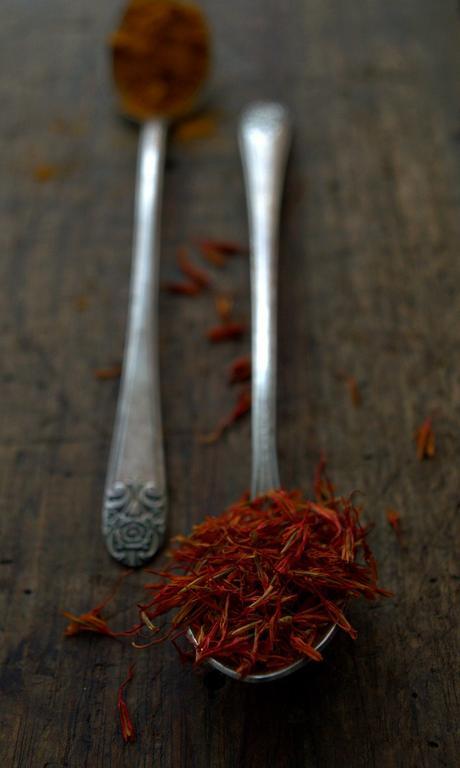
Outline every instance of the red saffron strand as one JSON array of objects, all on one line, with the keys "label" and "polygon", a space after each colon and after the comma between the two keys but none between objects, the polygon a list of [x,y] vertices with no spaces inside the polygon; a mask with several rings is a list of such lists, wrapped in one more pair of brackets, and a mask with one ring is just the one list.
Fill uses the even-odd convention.
[{"label": "red saffron strand", "polygon": [[198,246],[203,254],[204,255],[210,252],[217,253],[223,256],[230,256],[248,253],[248,247],[232,241],[216,240],[210,240],[206,240],[198,242]]},{"label": "red saffron strand", "polygon": [[136,731],[127,705],[124,697],[124,693],[126,688],[132,680],[134,676],[134,665],[130,665],[126,679],[119,686],[117,698],[117,706],[118,710],[122,736],[125,743],[136,741]]},{"label": "red saffron strand", "polygon": [[251,391],[245,388],[239,394],[234,408],[231,413],[224,422],[224,429],[229,427],[248,413],[251,407]]},{"label": "red saffron strand", "polygon": [[402,537],[401,524],[401,517],[399,512],[394,509],[390,508],[386,510],[386,516],[388,524],[390,525],[400,542]]},{"label": "red saffron strand", "polygon": [[340,380],[343,381],[347,388],[351,404],[356,408],[359,408],[362,404],[362,395],[357,381],[354,376],[350,375],[343,371],[341,371],[336,374]]},{"label": "red saffron strand", "polygon": [[183,274],[193,283],[194,283],[201,288],[205,288],[209,287],[211,283],[211,279],[207,272],[194,264],[190,259],[185,248],[182,247],[178,250],[177,257],[179,267]]},{"label": "red saffron strand", "polygon": [[218,251],[217,251],[209,247],[201,248],[201,253],[204,259],[205,259],[211,264],[216,267],[221,268],[225,266],[227,262],[227,257]]},{"label": "red saffron strand", "polygon": [[102,634],[112,638],[119,638],[132,636],[137,634],[142,625],[137,624],[127,630],[115,631],[110,628],[106,620],[101,617],[99,608],[94,608],[87,612],[79,615],[66,611],[61,612],[70,622],[63,633],[67,637],[72,637],[79,634],[84,633]]},{"label": "red saffron strand", "polygon": [[114,363],[112,366],[105,368],[94,369],[94,376],[97,380],[102,381],[111,380],[115,380],[120,378],[122,371],[122,367],[120,363]]},{"label": "red saffron strand", "polygon": [[228,428],[229,428],[237,421],[244,417],[251,410],[251,394],[250,390],[245,388],[238,395],[235,405],[230,413],[223,419],[221,421],[216,429],[211,433],[200,438],[200,442],[207,444],[211,444],[216,442]]},{"label": "red saffron strand", "polygon": [[432,420],[429,416],[417,430],[416,435],[417,458],[421,461],[427,458],[433,458],[435,454],[435,437],[432,425]]},{"label": "red saffron strand", "polygon": [[79,634],[86,633],[101,634],[113,638],[129,637],[137,634],[143,624],[137,624],[127,630],[119,631],[115,631],[110,628],[107,622],[101,615],[103,610],[113,599],[119,590],[121,585],[126,578],[131,575],[132,571],[128,570],[121,574],[116,581],[114,587],[105,599],[99,604],[85,613],[78,615],[72,613],[68,611],[62,611],[63,614],[70,622],[64,630],[65,637],[72,637]]},{"label": "red saffron strand", "polygon": [[251,377],[251,361],[249,356],[245,355],[237,358],[232,362],[229,371],[229,383],[232,384],[249,381]]},{"label": "red saffron strand", "polygon": [[207,333],[207,339],[213,343],[217,343],[229,340],[236,340],[242,337],[246,330],[246,324],[239,322],[226,322],[221,325],[212,327]]},{"label": "red saffron strand", "polygon": [[223,294],[216,297],[215,302],[216,310],[222,324],[226,324],[230,322],[233,309],[233,299],[229,296]]},{"label": "red saffron strand", "polygon": [[113,632],[109,627],[106,621],[100,617],[100,608],[94,608],[87,612],[80,615],[76,615],[64,610],[63,614],[70,622],[64,631],[65,637],[71,637],[84,632],[90,632],[98,634],[103,634],[113,638]]},{"label": "red saffron strand", "polygon": [[360,389],[358,384],[354,376],[348,376],[346,380],[346,384],[348,391],[351,403],[355,408],[359,408],[362,404],[362,397]]},{"label": "red saffron strand", "polygon": [[173,294],[179,295],[194,296],[201,292],[202,289],[200,285],[194,282],[190,281],[171,281],[163,284],[162,288],[166,291]]},{"label": "red saffron strand", "polygon": [[315,469],[314,478],[314,490],[317,501],[326,501],[329,499],[334,497],[335,493],[335,489],[326,472],[326,460],[323,453]]}]

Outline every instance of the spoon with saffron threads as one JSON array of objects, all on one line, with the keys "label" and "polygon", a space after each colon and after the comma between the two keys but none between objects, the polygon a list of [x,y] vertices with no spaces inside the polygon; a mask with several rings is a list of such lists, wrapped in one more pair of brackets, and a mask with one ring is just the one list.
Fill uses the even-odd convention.
[{"label": "spoon with saffron threads", "polygon": [[[255,499],[281,487],[278,463],[276,439],[277,313],[277,275],[280,208],[286,167],[292,136],[291,118],[286,108],[278,103],[254,103],[244,111],[240,119],[239,138],[248,204],[251,262],[252,350],[252,467],[251,498]],[[244,675],[214,658],[210,659],[208,663],[227,676],[247,682],[270,682],[291,674],[308,662],[304,657],[276,670]],[[336,626],[331,623],[313,649],[319,652],[335,633]],[[197,647],[198,641],[190,629],[189,638]]]}]

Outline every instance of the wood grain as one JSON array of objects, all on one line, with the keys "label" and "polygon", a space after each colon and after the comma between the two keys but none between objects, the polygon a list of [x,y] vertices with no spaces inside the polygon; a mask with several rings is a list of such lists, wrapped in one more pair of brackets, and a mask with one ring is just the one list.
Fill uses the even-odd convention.
[{"label": "wood grain", "polygon": [[[281,98],[293,109],[296,134],[285,199],[280,278],[280,444],[283,483],[309,488],[314,463],[323,449],[339,489],[365,491],[366,517],[376,523],[371,539],[380,564],[381,582],[396,593],[391,601],[353,607],[352,618],[360,634],[355,643],[338,636],[324,662],[263,690],[183,668],[169,645],[136,655],[136,677],[127,693],[139,734],[136,744],[123,746],[115,716],[116,691],[135,653],[128,645],[99,639],[64,640],[61,610],[88,610],[110,589],[119,569],[107,558],[99,531],[100,506],[118,383],[95,381],[93,369],[109,366],[121,358],[129,275],[136,132],[116,117],[104,46],[118,9],[109,0],[27,3],[5,0],[0,42],[2,161],[0,259],[1,406],[0,411],[1,754],[4,766],[43,768],[107,768],[114,766],[177,768],[374,768],[455,766],[458,752],[458,555],[460,416],[459,358],[460,332],[460,118],[458,110],[459,18],[455,3],[316,0],[204,1],[212,26],[216,51],[211,100],[223,113],[218,134],[205,142],[170,148],[165,193],[162,277],[175,277],[175,248],[200,236],[246,240],[246,216],[235,131],[238,110],[255,97]],[[232,400],[222,372],[233,355],[246,351],[245,343],[210,348],[203,336],[213,318],[211,297],[191,299],[161,295],[161,368],[170,501],[170,532],[186,531],[206,513],[219,510],[249,485],[249,426],[245,422],[214,447],[199,446],[196,435],[213,427]],[[216,285],[235,293],[239,315],[249,315],[246,259],[237,257],[225,272],[214,271]],[[412,434],[428,413],[433,416],[438,448],[434,461],[417,462]],[[146,578],[138,573],[126,581],[113,621],[123,626]],[[356,376],[363,397],[362,407],[353,408],[339,373]],[[386,507],[399,509],[405,544],[401,549],[385,518]],[[54,179],[38,184],[33,169],[47,163],[58,168]]]}]

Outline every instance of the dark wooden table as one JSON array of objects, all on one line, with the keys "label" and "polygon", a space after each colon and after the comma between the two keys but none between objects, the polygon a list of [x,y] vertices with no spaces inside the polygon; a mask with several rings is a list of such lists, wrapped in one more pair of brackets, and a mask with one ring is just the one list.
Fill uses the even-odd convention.
[{"label": "dark wooden table", "polygon": [[[455,766],[457,664],[455,598],[460,576],[454,543],[458,544],[460,423],[460,206],[459,19],[455,1],[285,0],[205,0],[216,45],[211,97],[222,118],[215,138],[170,148],[165,188],[162,279],[175,277],[175,248],[200,236],[247,240],[245,206],[235,133],[238,111],[253,98],[282,98],[293,110],[296,133],[286,189],[280,272],[279,440],[284,484],[310,489],[313,468],[322,449],[340,491],[362,488],[383,584],[394,591],[395,599],[352,607],[351,617],[360,634],[356,642],[337,636],[324,663],[264,688],[230,682],[183,667],[170,645],[139,654],[128,698],[139,734],[136,744],[124,746],[116,718],[116,691],[135,653],[129,645],[96,637],[64,640],[62,610],[86,611],[109,591],[119,571],[106,554],[99,530],[100,507],[118,383],[96,381],[93,371],[121,358],[129,276],[136,132],[116,117],[104,46],[119,9],[111,2],[44,0],[32,3],[5,0],[0,31],[2,137],[0,486],[1,672],[1,755],[4,768],[108,768],[114,766],[169,768],[363,768]],[[250,437],[248,420],[213,447],[200,446],[196,436],[212,427],[233,402],[225,380],[225,365],[248,348],[248,341],[211,348],[203,336],[213,317],[212,297],[189,299],[161,295],[161,369],[170,502],[170,534],[187,530],[206,513],[219,511],[249,485]],[[247,259],[241,257],[213,276],[217,285],[236,294],[238,315],[249,315]],[[432,414],[438,444],[435,459],[421,463],[415,458],[414,429]],[[116,601],[114,623],[127,621],[146,575],[130,577]],[[363,399],[360,409],[353,406],[339,372],[356,377]],[[388,506],[400,510],[404,539],[401,547],[385,519]],[[34,176],[42,165],[51,165],[56,176],[40,183]]]}]

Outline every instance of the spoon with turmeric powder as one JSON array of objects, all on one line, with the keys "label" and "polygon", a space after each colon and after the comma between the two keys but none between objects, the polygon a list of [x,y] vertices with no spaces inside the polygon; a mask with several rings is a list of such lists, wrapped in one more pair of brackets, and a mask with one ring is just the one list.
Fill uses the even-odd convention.
[{"label": "spoon with turmeric powder", "polygon": [[203,13],[193,5],[175,0],[131,0],[110,40],[113,74],[122,113],[141,123],[136,186],[132,275],[122,375],[106,481],[102,518],[102,528],[109,553],[118,561],[130,567],[142,566],[151,559],[162,543],[166,524],[166,494],[158,367],[157,317],[162,183],[168,125],[172,120],[183,116],[192,109],[209,70],[210,52],[209,32]]}]

